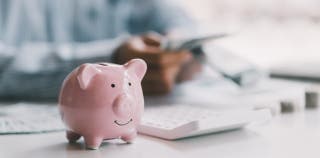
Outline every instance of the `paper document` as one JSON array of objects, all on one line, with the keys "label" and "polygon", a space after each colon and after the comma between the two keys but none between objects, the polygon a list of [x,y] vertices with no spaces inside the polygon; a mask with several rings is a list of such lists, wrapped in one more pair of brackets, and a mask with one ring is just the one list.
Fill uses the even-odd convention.
[{"label": "paper document", "polygon": [[1,106],[0,117],[0,134],[16,134],[37,133],[59,131],[64,130],[65,128],[60,118],[58,111],[57,106],[49,105],[38,104],[26,103],[17,103],[19,104]]}]

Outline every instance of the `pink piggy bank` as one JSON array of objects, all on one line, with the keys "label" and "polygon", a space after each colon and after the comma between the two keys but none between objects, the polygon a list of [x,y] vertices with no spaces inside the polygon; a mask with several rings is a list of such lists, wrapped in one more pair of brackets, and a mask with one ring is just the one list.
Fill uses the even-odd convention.
[{"label": "pink piggy bank", "polygon": [[59,101],[59,108],[61,115],[63,121],[67,127],[66,136],[69,142],[76,142],[82,135],[84,138],[87,149],[98,149],[103,140],[110,139],[119,138],[127,142],[131,142],[137,135],[137,131],[136,128],[140,121],[144,108],[144,100],[141,85],[141,81],[146,72],[147,67],[145,62],[140,59],[133,59],[123,65],[119,65],[107,63],[87,64],[83,64],[71,72],[64,81],[60,92]]}]

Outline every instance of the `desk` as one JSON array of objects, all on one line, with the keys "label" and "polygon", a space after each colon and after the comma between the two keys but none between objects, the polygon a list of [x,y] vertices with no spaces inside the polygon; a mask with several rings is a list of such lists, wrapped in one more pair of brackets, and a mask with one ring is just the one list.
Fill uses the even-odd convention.
[{"label": "desk", "polygon": [[0,158],[16,158],[21,157],[44,158],[99,158],[110,157],[115,158],[119,157],[123,158],[127,157],[148,158],[165,158],[169,157],[180,158],[192,157],[211,158],[215,157],[220,158],[226,157],[245,158],[262,158],[266,157],[275,158],[302,158],[300,157],[316,158],[320,158],[320,110],[315,109],[313,110],[307,110],[303,112],[283,114],[273,119],[270,123],[262,125],[248,127],[247,129],[231,131],[223,133],[207,135],[198,137],[190,138],[174,141],[168,141],[156,138],[140,135],[133,144],[122,144],[117,141],[103,143],[100,149],[95,151],[84,150],[83,139],[78,143],[70,145],[66,141],[64,132],[59,132],[42,134],[20,135],[0,135]]}]

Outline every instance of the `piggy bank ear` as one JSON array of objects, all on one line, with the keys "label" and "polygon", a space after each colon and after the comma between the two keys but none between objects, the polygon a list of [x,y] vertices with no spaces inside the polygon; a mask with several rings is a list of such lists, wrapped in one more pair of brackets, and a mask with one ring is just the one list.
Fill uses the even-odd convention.
[{"label": "piggy bank ear", "polygon": [[141,59],[133,59],[131,60],[125,64],[124,65],[128,70],[136,74],[137,76],[140,80],[141,81],[145,74],[147,69],[147,65],[145,61]]},{"label": "piggy bank ear", "polygon": [[91,80],[94,76],[100,72],[100,70],[96,69],[93,65],[89,64],[84,64],[80,66],[78,70],[77,79],[81,89],[86,89],[88,86]]}]

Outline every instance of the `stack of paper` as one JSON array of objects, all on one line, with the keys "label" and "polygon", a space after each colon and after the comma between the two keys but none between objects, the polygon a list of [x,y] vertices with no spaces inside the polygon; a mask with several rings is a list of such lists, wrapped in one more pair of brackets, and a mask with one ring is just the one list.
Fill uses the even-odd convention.
[{"label": "stack of paper", "polygon": [[36,104],[26,103],[20,103],[12,105],[1,106],[0,119],[0,134],[15,134],[34,133],[38,133],[56,131],[64,130],[64,126],[60,119],[60,116],[57,109],[57,106],[51,105]]}]

